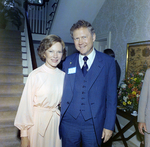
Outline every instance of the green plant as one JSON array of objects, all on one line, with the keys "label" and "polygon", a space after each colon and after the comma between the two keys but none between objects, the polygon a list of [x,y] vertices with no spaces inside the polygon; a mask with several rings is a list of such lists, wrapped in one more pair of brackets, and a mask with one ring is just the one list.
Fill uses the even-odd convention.
[{"label": "green plant", "polygon": [[18,8],[22,5],[21,4],[19,0],[0,0],[0,28],[5,28],[8,23],[9,22],[10,22],[16,26],[18,30],[19,30],[19,29],[22,24],[21,18],[25,17],[24,16],[20,9]]},{"label": "green plant", "polygon": [[123,107],[128,111],[133,111],[133,110],[137,111],[138,109],[138,104],[140,96],[140,94],[141,90],[144,77],[145,72],[139,72],[141,73],[137,72],[139,73],[130,74],[130,78],[129,76],[128,78],[124,79],[123,83],[119,86],[118,97],[118,104]]}]

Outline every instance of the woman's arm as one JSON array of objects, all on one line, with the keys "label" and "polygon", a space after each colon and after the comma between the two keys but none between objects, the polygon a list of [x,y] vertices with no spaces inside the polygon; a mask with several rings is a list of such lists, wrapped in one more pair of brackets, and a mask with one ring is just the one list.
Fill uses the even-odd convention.
[{"label": "woman's arm", "polygon": [[21,146],[19,147],[30,147],[30,143],[28,137],[21,137]]}]

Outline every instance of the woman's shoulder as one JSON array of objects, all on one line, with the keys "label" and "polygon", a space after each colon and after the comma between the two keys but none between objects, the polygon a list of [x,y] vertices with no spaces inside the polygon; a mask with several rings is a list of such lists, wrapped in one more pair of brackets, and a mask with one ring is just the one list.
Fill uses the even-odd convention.
[{"label": "woman's shoulder", "polygon": [[57,70],[59,74],[63,75],[64,77],[65,73],[65,72],[58,68]]},{"label": "woman's shoulder", "polygon": [[43,65],[33,70],[29,75],[29,77],[34,76],[42,72]]}]

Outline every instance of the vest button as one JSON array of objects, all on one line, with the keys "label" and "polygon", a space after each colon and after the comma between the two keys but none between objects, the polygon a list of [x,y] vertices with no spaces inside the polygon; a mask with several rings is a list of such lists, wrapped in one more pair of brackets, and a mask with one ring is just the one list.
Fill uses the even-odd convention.
[{"label": "vest button", "polygon": [[85,92],[82,92],[83,95]]}]

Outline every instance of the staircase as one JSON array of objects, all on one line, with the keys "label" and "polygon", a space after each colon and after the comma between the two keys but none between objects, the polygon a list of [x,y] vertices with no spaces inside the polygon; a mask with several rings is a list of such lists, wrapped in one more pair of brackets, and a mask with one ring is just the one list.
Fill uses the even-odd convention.
[{"label": "staircase", "polygon": [[16,31],[4,30],[0,29],[0,147],[19,147],[20,145],[19,134],[18,130],[14,125],[14,120],[18,106],[23,88],[24,86],[23,81],[23,77],[22,70],[23,72],[22,62],[21,41],[21,33],[20,31]]}]

